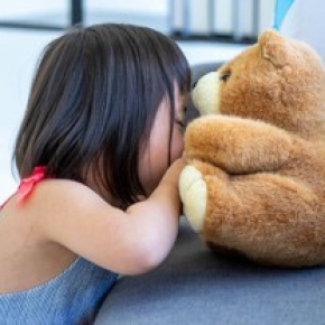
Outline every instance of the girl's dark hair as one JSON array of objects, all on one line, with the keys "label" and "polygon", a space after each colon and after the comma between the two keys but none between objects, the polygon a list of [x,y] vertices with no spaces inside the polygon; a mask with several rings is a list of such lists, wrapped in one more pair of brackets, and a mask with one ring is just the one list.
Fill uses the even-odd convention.
[{"label": "girl's dark hair", "polygon": [[170,104],[170,142],[171,142],[175,109],[174,96],[175,81],[183,95],[190,89],[190,73],[188,64],[184,56],[176,44],[166,36],[152,29],[129,25],[107,24],[74,29],[50,43],[45,50],[33,82],[26,112],[18,134],[13,158],[21,178],[27,177],[31,174],[34,167],[41,165],[46,166],[46,174],[85,183],[89,170],[103,171],[94,173],[95,181],[102,189],[106,189],[125,206],[135,203],[137,195],[145,195],[138,173],[140,145],[148,136],[160,103],[167,94]]}]

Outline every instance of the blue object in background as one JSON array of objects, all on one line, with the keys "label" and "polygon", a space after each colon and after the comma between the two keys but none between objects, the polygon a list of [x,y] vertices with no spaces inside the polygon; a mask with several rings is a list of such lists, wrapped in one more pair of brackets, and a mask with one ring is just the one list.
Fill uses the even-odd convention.
[{"label": "blue object in background", "polygon": [[280,29],[285,18],[290,8],[294,2],[294,0],[276,0],[275,12],[274,19],[274,29],[280,30]]}]

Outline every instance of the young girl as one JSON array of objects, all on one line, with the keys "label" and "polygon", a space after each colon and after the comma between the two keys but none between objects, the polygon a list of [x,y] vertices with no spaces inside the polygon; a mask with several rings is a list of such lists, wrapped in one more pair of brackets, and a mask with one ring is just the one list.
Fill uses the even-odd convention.
[{"label": "young girl", "polygon": [[186,99],[190,84],[189,66],[177,45],[166,36],[148,28],[114,24],[75,29],[49,44],[39,65],[32,87],[27,110],[18,135],[14,156],[21,180],[19,189],[2,207],[0,214],[0,324],[91,324],[104,297],[117,279],[117,274],[132,275],[143,273],[155,267],[165,259],[173,245],[177,234],[180,205],[177,186],[179,174],[183,166],[182,156],[183,146],[182,131]]}]

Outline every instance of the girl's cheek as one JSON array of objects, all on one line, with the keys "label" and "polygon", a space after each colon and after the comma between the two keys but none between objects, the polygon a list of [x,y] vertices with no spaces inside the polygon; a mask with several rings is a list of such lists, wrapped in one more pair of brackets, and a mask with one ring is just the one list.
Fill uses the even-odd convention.
[{"label": "girl's cheek", "polygon": [[183,133],[178,127],[178,130],[174,130],[174,136],[172,150],[171,156],[173,162],[174,161],[179,158],[182,157],[184,149],[184,138]]}]

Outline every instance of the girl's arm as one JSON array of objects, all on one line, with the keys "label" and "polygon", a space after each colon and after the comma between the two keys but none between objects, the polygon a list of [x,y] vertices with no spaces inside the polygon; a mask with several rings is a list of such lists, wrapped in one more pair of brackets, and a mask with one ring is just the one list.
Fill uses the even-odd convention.
[{"label": "girl's arm", "polygon": [[38,226],[45,240],[53,241],[64,246],[68,249],[102,267],[121,274],[130,275],[143,273],[155,267],[164,260],[173,246],[177,235],[180,211],[181,206],[178,191],[178,177],[184,165],[184,161],[180,159],[170,167],[157,188],[147,200],[132,205],[124,212],[108,204],[89,188],[73,181],[57,180],[50,180],[42,183],[35,189],[35,193],[26,205],[26,209],[36,209],[33,202],[37,200],[37,211],[32,211],[31,215],[36,217],[35,222]]}]

